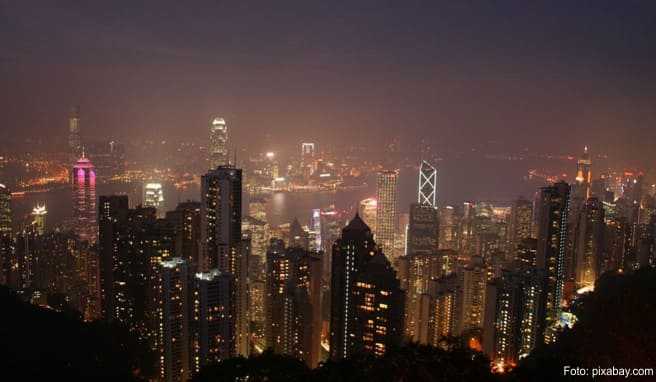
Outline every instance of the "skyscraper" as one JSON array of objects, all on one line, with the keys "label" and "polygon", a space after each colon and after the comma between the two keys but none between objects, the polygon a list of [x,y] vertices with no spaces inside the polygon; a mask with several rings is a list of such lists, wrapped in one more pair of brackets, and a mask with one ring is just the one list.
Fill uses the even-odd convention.
[{"label": "skyscraper", "polygon": [[229,163],[227,140],[228,142],[228,132],[226,123],[223,118],[216,117],[210,122],[209,133],[209,160],[210,170],[214,170],[219,166],[227,166]]},{"label": "skyscraper", "polygon": [[12,223],[11,200],[11,194],[8,188],[4,184],[0,184],[0,235],[5,234],[10,234],[12,230]]},{"label": "skyscraper", "polygon": [[69,136],[68,140],[69,150],[70,155],[73,161],[80,157],[82,154],[82,145],[80,133],[80,111],[78,106],[76,106],[71,109],[69,116]]},{"label": "skyscraper", "polygon": [[419,172],[418,195],[418,203],[421,205],[427,205],[437,209],[437,170],[430,164],[426,161],[422,161]]},{"label": "skyscraper", "polygon": [[46,223],[47,210],[45,205],[37,205],[32,209],[33,224],[35,229],[38,234],[42,235],[45,233]]},{"label": "skyscraper", "polygon": [[601,202],[596,198],[589,198],[585,203],[579,214],[577,223],[575,228],[574,255],[575,263],[574,265],[577,288],[589,287],[593,286],[599,274],[599,265],[602,259],[604,250],[604,232],[605,228],[604,219],[604,211]]},{"label": "skyscraper", "polygon": [[590,188],[592,180],[591,167],[591,161],[587,146],[585,146],[584,151],[582,155],[577,162],[577,173],[575,179],[576,181],[575,186],[576,192],[575,190],[576,197],[585,200],[590,196]]},{"label": "skyscraper", "polygon": [[565,265],[568,235],[568,222],[570,186],[562,181],[541,189],[538,207],[539,211],[537,254],[537,268],[545,272],[545,283],[544,290],[545,294],[544,307],[545,332],[544,337],[545,342],[549,343],[555,340],[556,331],[555,327],[560,317],[565,277]]},{"label": "skyscraper", "polygon": [[248,258],[250,254],[250,241],[244,241],[241,233],[242,170],[229,166],[220,166],[215,169],[211,170],[201,178],[201,254],[199,264],[201,272],[208,272],[215,269],[222,273],[229,273],[234,276],[235,290],[234,307],[236,327],[236,340],[237,354],[248,356],[248,307],[247,292]]},{"label": "skyscraper", "polygon": [[511,211],[509,239],[509,248],[508,258],[514,258],[519,245],[524,239],[529,239],[532,235],[533,211],[533,206],[532,202],[523,198],[520,198],[513,203]]},{"label": "skyscraper", "polygon": [[155,279],[156,309],[155,316],[157,320],[157,334],[156,339],[159,364],[159,376],[163,382],[187,381],[190,377],[189,320],[189,279],[187,263],[182,258],[172,258],[161,262],[156,266]]},{"label": "skyscraper", "polygon": [[398,222],[397,209],[398,197],[397,195],[398,191],[397,187],[399,173],[397,169],[390,171],[382,171],[377,174],[377,201],[376,224],[376,239],[383,252],[391,259],[393,257],[394,245],[394,238],[396,231]]},{"label": "skyscraper", "polygon": [[179,203],[175,210],[166,212],[166,220],[170,222],[174,228],[176,233],[175,242],[176,247],[175,251],[176,255],[186,260],[193,272],[197,271],[199,267],[200,240],[200,215],[201,206],[200,202],[190,201]]},{"label": "skyscraper", "polygon": [[522,266],[520,270],[512,271],[504,271],[502,277],[498,278],[487,284],[486,299],[486,307],[483,344],[484,351],[493,362],[495,369],[502,371],[517,364],[518,360],[526,356],[542,341],[543,329],[540,313],[543,296],[543,272],[538,270]]},{"label": "skyscraper", "polygon": [[215,269],[209,272],[197,273],[193,279],[194,285],[190,322],[191,326],[192,367],[193,373],[197,374],[204,365],[233,357],[236,349],[235,338],[234,285],[234,278],[232,274],[219,272]]},{"label": "skyscraper", "polygon": [[332,257],[330,348],[331,359],[348,358],[360,352],[366,352],[377,355],[383,355],[389,346],[401,341],[403,328],[404,294],[394,271],[381,250],[376,245],[369,227],[356,215],[342,231],[341,237],[334,243]]},{"label": "skyscraper", "polygon": [[163,206],[164,200],[164,195],[163,191],[162,184],[158,182],[148,182],[144,184],[143,193],[143,205],[146,207],[152,207],[157,209]]},{"label": "skyscraper", "polygon": [[78,160],[73,169],[72,177],[73,217],[74,232],[82,239],[92,244],[96,242],[97,238],[96,201],[96,175],[94,166],[86,156],[82,152],[82,157]]},{"label": "skyscraper", "polygon": [[227,166],[220,166],[215,169],[211,170],[201,178],[201,264],[202,272],[217,268],[222,272],[230,273],[239,249],[241,238],[241,214],[242,170]]},{"label": "skyscraper", "polygon": [[319,254],[300,247],[293,247],[285,248],[282,240],[272,239],[267,255],[265,308],[266,312],[265,337],[267,346],[277,353],[290,355],[305,361],[311,367],[316,367],[320,359],[321,308],[321,268],[322,262]]},{"label": "skyscraper", "polygon": [[10,284],[11,274],[13,268],[12,264],[14,261],[13,251],[12,228],[11,195],[8,189],[4,184],[0,184],[0,283],[5,284]]},{"label": "skyscraper", "polygon": [[438,210],[431,205],[414,203],[410,207],[410,216],[407,234],[407,246],[406,250],[408,263],[408,285],[406,303],[406,335],[415,340],[420,340],[415,336],[419,333],[415,325],[419,319],[418,303],[421,295],[428,292],[428,281],[439,276],[440,257],[438,255],[438,229],[439,223]]}]

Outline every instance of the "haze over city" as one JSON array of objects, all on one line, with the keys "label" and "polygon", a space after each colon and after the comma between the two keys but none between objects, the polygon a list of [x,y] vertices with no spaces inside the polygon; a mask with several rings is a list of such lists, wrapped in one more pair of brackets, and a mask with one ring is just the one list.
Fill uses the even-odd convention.
[{"label": "haze over city", "polygon": [[654,377],[656,255],[656,3],[650,1],[536,2],[355,1],[351,2],[255,1],[0,1],[0,312],[0,374],[0,378],[21,374],[21,380],[240,381],[523,381],[649,379]]}]

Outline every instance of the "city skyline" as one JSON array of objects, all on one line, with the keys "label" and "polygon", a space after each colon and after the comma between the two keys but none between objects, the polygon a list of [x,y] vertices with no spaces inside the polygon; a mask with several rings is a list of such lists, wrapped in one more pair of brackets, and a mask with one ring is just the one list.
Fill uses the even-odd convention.
[{"label": "city skyline", "polygon": [[0,356],[5,376],[20,374],[25,381],[47,378],[167,382],[344,380],[494,382],[570,380],[574,376],[654,377],[656,305],[656,128],[656,4],[644,1],[578,3],[388,2],[311,3],[298,0],[273,4],[120,0],[105,4],[70,1],[27,0],[0,4],[0,85],[0,310]]}]

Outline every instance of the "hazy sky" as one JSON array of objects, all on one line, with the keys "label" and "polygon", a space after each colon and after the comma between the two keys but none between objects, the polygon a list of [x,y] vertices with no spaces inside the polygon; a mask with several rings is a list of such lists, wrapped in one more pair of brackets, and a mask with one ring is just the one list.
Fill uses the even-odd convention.
[{"label": "hazy sky", "polygon": [[558,145],[569,151],[583,143],[624,153],[644,153],[656,146],[656,1],[424,1],[135,1],[59,1],[0,0],[0,129],[24,134],[65,135],[67,111],[74,104],[81,105],[84,135],[126,137],[129,133],[140,137],[203,136],[211,114],[224,115],[237,139],[269,133],[283,140],[341,137],[345,134],[385,136],[392,134],[432,136],[465,148],[470,141],[500,140],[512,146],[545,149]]}]

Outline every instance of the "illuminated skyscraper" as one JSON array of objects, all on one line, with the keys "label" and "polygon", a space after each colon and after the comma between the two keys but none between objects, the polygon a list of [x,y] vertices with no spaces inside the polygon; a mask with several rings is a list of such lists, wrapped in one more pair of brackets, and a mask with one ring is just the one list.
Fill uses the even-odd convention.
[{"label": "illuminated skyscraper", "polygon": [[73,219],[74,231],[80,238],[90,243],[95,243],[97,239],[96,200],[96,175],[94,166],[82,152],[82,157],[78,160],[73,169],[72,179],[73,193]]},{"label": "illuminated skyscraper", "polygon": [[231,265],[238,254],[241,238],[241,212],[242,170],[227,166],[219,166],[201,177],[201,262],[202,272],[217,268],[222,272],[230,273]]},{"label": "illuminated skyscraper", "polygon": [[211,122],[209,129],[209,158],[210,170],[214,170],[219,166],[225,166],[229,164],[228,149],[227,143],[228,139],[228,132],[226,123],[223,118],[216,117]]},{"label": "illuminated skyscraper", "polygon": [[0,184],[0,235],[7,235],[11,234],[12,230],[12,223],[11,200],[11,194],[8,188],[4,184]]},{"label": "illuminated skyscraper", "polygon": [[148,182],[144,184],[143,195],[143,205],[146,207],[152,207],[158,209],[163,206],[164,200],[164,195],[163,191],[162,184],[157,182]]},{"label": "illuminated skyscraper", "polygon": [[427,204],[423,205],[415,203],[410,206],[410,215],[407,236],[408,282],[406,305],[406,335],[418,342],[419,331],[416,324],[419,319],[419,301],[422,294],[427,293],[428,283],[433,277],[438,277],[440,261],[438,254],[438,232],[439,222],[437,209]]},{"label": "illuminated skyscraper", "polygon": [[161,380],[167,382],[186,381],[190,378],[189,319],[189,279],[187,263],[181,257],[159,262],[156,268],[155,279],[156,309],[157,327],[157,352],[159,363],[159,376]]},{"label": "illuminated skyscraper", "polygon": [[10,284],[12,269],[16,268],[13,265],[15,261],[13,253],[12,224],[11,201],[11,194],[8,189],[4,184],[0,184],[0,284]]},{"label": "illuminated skyscraper", "polygon": [[518,246],[522,241],[522,240],[530,238],[532,234],[533,212],[533,204],[528,200],[521,198],[514,202],[511,211],[509,235],[509,250],[508,257],[510,258],[515,257]]},{"label": "illuminated skyscraper", "polygon": [[309,159],[315,156],[315,144],[313,143],[302,143],[301,148],[301,155],[303,159]]},{"label": "illuminated skyscraper", "polygon": [[69,138],[68,142],[69,146],[69,152],[74,161],[82,155],[82,144],[80,134],[80,116],[79,107],[72,107],[69,117]]},{"label": "illuminated skyscraper", "polygon": [[33,222],[34,227],[36,231],[39,235],[43,235],[45,233],[47,209],[46,209],[45,205],[38,205],[33,208],[32,212]]},{"label": "illuminated skyscraper", "polygon": [[492,361],[496,370],[502,371],[517,364],[518,360],[527,356],[542,340],[543,323],[540,316],[543,296],[543,272],[530,268],[523,267],[519,271],[504,271],[503,276],[487,284],[486,297],[486,306],[483,343],[484,351]]},{"label": "illuminated skyscraper", "polygon": [[191,326],[191,337],[192,367],[193,373],[197,374],[204,365],[214,363],[224,359],[234,357],[236,348],[235,341],[235,315],[233,302],[234,298],[234,277],[230,274],[220,272],[216,269],[209,272],[197,273],[193,279],[194,285],[190,322]]},{"label": "illuminated skyscraper", "polygon": [[394,251],[394,237],[396,232],[398,221],[397,209],[398,197],[398,179],[399,173],[397,169],[392,171],[382,171],[377,174],[377,203],[376,226],[376,240],[384,253],[391,259]]},{"label": "illuminated skyscraper", "polygon": [[321,259],[319,254],[299,247],[293,247],[285,248],[283,240],[273,239],[267,253],[265,309],[266,313],[265,336],[267,346],[277,353],[289,355],[305,361],[311,367],[316,367],[320,361],[321,303]]},{"label": "illuminated skyscraper", "polygon": [[601,202],[596,198],[589,198],[585,203],[578,217],[575,232],[574,251],[576,284],[577,288],[589,287],[593,286],[599,274],[599,265],[603,257],[604,247],[604,232],[605,228],[604,219],[604,211]]},{"label": "illuminated skyscraper", "polygon": [[555,326],[558,322],[561,312],[561,304],[565,279],[565,266],[568,235],[568,223],[570,187],[567,183],[561,181],[551,186],[542,188],[540,192],[540,198],[538,206],[539,222],[538,221],[537,268],[545,271],[545,287],[544,312],[545,328],[544,341],[549,343],[555,340]]},{"label": "illuminated skyscraper", "polygon": [[335,360],[349,357],[364,352],[382,356],[391,345],[401,342],[403,327],[404,295],[395,271],[383,253],[376,245],[369,227],[356,215],[342,231],[341,238],[334,242],[332,256],[330,357]]},{"label": "illuminated skyscraper", "polygon": [[437,209],[437,170],[432,165],[425,161],[422,161],[419,172],[418,195],[418,203],[421,205],[426,205]]},{"label": "illuminated skyscraper", "polygon": [[175,242],[176,249],[175,252],[177,256],[181,257],[187,261],[192,271],[198,271],[200,247],[200,214],[201,207],[200,202],[190,201],[179,203],[175,210],[166,212],[166,220],[171,223],[176,233]]},{"label": "illuminated skyscraper", "polygon": [[235,279],[235,294],[234,305],[236,328],[235,327],[237,354],[248,356],[248,309],[247,292],[248,258],[250,254],[250,243],[243,240],[241,229],[242,185],[242,170],[229,166],[220,166],[215,169],[211,170],[201,178],[201,243],[200,270],[205,273],[212,269],[217,269],[222,273],[231,273]]},{"label": "illuminated skyscraper", "polygon": [[576,187],[576,196],[584,200],[590,196],[590,188],[592,180],[591,169],[591,161],[587,146],[585,146],[583,154],[577,163],[577,171],[575,189]]}]

